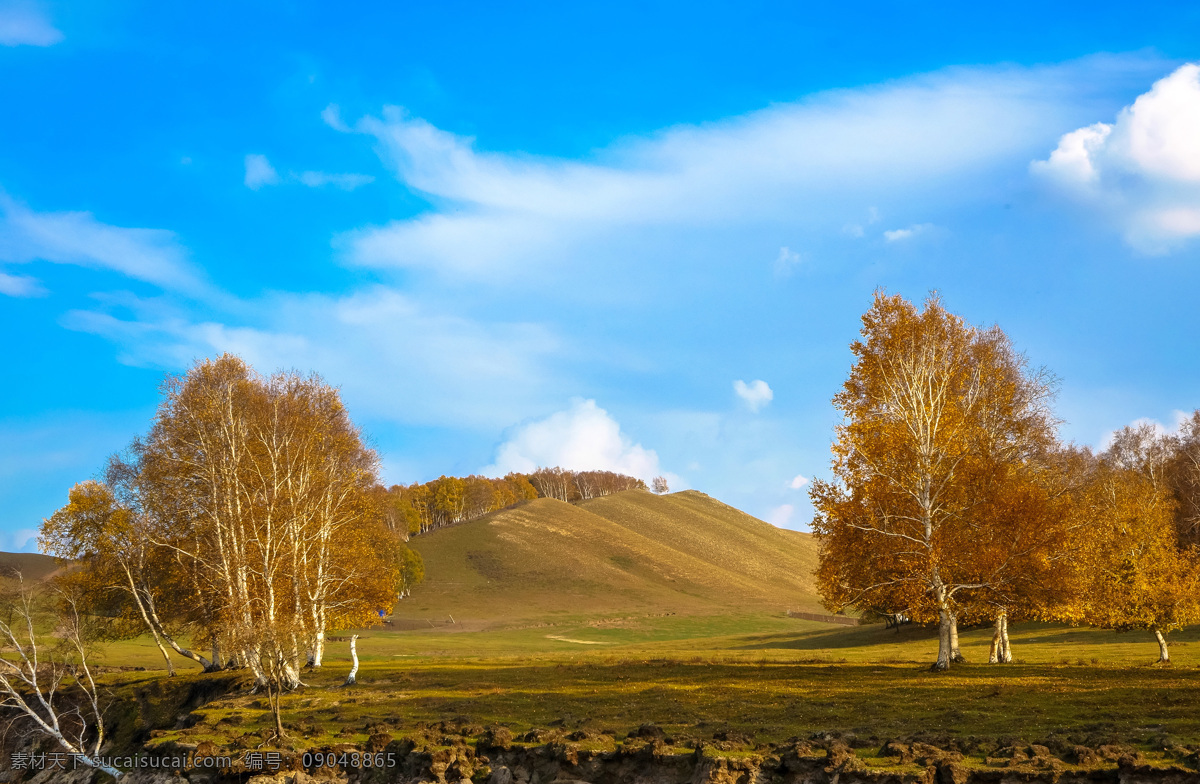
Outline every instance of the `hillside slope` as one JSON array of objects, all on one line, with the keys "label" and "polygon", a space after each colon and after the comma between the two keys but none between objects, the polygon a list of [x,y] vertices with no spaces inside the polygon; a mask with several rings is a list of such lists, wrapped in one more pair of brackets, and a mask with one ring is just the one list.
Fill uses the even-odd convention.
[{"label": "hillside slope", "polygon": [[60,569],[63,564],[60,560],[51,556],[35,553],[18,553],[0,552],[0,577],[15,577],[18,573],[27,581],[40,581]]},{"label": "hillside slope", "polygon": [[442,618],[447,616],[489,624],[585,615],[674,612],[684,614],[767,609],[818,608],[811,577],[816,563],[816,544],[810,535],[779,529],[694,490],[659,497],[644,491],[629,491],[575,505],[544,498],[415,538],[410,543],[425,559],[427,580],[396,608],[396,619]]}]

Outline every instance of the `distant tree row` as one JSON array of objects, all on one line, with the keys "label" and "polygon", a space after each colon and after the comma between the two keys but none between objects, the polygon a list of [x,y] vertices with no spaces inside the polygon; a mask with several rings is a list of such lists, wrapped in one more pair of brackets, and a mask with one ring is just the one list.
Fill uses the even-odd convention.
[{"label": "distant tree row", "polygon": [[491,478],[475,475],[462,478],[442,476],[429,482],[409,485],[394,485],[386,492],[389,526],[405,536],[417,535],[453,524],[469,521],[528,500],[544,497],[573,503],[632,489],[646,489],[645,483],[640,479],[608,471],[573,471],[555,467],[538,469],[530,474],[510,473],[503,478]]},{"label": "distant tree row", "polygon": [[994,628],[991,661],[1011,661],[1007,621],[1037,619],[1121,630],[1148,629],[1158,641],[1161,661],[1170,661],[1165,634],[1200,620],[1200,410],[1172,436],[1147,425],[1123,428],[1103,453],[1060,443],[1051,405],[1056,382],[1046,371],[1031,369],[999,328],[977,328],[945,310],[934,296],[921,311],[899,297],[879,293],[863,320],[862,338],[850,346],[856,361],[834,404],[844,416],[833,447],[833,479],[813,483],[814,529],[821,543],[818,584],[827,606],[939,624],[938,670],[959,659],[958,624],[990,621]]}]

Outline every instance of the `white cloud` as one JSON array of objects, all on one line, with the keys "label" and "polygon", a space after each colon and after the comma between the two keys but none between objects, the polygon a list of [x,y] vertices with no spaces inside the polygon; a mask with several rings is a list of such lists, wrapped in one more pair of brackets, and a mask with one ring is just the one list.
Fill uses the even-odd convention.
[{"label": "white cloud", "polygon": [[884,239],[888,242],[895,242],[908,240],[920,234],[927,232],[932,228],[932,224],[925,223],[923,224],[916,224],[903,229],[889,230],[883,232]]},{"label": "white cloud", "polygon": [[739,379],[732,384],[737,396],[742,399],[752,412],[756,412],[773,400],[773,392],[766,382],[762,380],[757,380],[747,383]]},{"label": "white cloud", "polygon": [[648,483],[657,475],[666,475],[671,486],[676,487],[682,484],[678,477],[662,472],[656,452],[634,443],[629,437],[622,433],[618,422],[592,400],[574,399],[568,409],[518,427],[508,440],[498,447],[493,464],[481,470],[485,474],[499,476],[512,471],[530,472],[539,467],[560,467],[572,470],[608,470],[640,478]]},{"label": "white cloud", "polygon": [[63,41],[63,34],[52,25],[44,11],[34,2],[0,2],[0,45],[8,46],[29,45],[45,47]]},{"label": "white cloud", "polygon": [[330,104],[321,112],[321,118],[329,127],[340,132],[347,133],[352,132],[352,129],[341,119],[340,108],[337,104]]},{"label": "white cloud", "polygon": [[[889,195],[899,208],[907,207],[918,190],[928,206],[942,194],[948,207],[960,205],[979,172],[1037,148],[1064,115],[1077,116],[1062,94],[1081,77],[1073,69],[954,71],[852,91],[835,91],[703,126],[679,126],[651,136],[624,140],[584,161],[483,151],[470,139],[439,128],[394,106],[357,122],[353,129],[376,138],[379,152],[401,181],[430,197],[433,208],[424,214],[344,234],[337,243],[350,262],[376,267],[426,268],[444,276],[512,280],[511,269],[582,263],[586,254],[601,252],[611,236],[633,232],[712,231],[772,223],[839,235],[847,214]],[[335,110],[326,109],[325,121],[334,127],[345,127]]]},{"label": "white cloud", "polygon": [[395,291],[380,287],[341,297],[318,295],[279,294],[264,300],[234,304],[243,324],[202,321],[138,300],[116,303],[134,315],[124,319],[103,310],[69,312],[63,320],[68,328],[104,336],[121,347],[121,362],[178,369],[189,366],[195,359],[226,351],[237,353],[258,369],[309,368],[340,384],[352,409],[394,423],[498,429],[562,397],[559,376],[547,361],[559,352],[559,340],[543,326],[524,323],[484,323],[441,313]]},{"label": "white cloud", "polygon": [[245,166],[244,185],[253,190],[257,190],[266,185],[274,185],[279,183],[279,175],[264,155],[258,154],[247,154],[244,160]]},{"label": "white cloud", "polygon": [[1183,241],[1200,235],[1200,64],[1186,64],[1160,80],[1117,115],[1115,123],[1096,123],[1063,135],[1048,159],[1031,163],[1031,171],[1088,204],[1123,227],[1127,242],[1146,253],[1166,252]]},{"label": "white cloud", "polygon": [[0,272],[0,294],[16,297],[30,297],[43,296],[47,292],[35,278],[25,276],[18,276],[10,275]]},{"label": "white cloud", "polygon": [[27,553],[34,553],[39,552],[38,543],[38,529],[23,528],[10,531],[0,531],[0,549],[6,552]]},{"label": "white cloud", "polygon": [[[331,185],[345,191],[350,191],[375,181],[375,176],[355,173],[332,173],[321,171],[288,172],[288,181],[298,182],[308,187],[317,188]],[[265,155],[248,153],[245,157],[245,167],[244,184],[254,191],[266,186],[280,184],[283,180]]]},{"label": "white cloud", "polygon": [[774,270],[777,277],[786,277],[792,274],[794,270],[802,261],[801,255],[785,246],[780,248],[780,250],[774,262]]},{"label": "white cloud", "polygon": [[[1185,423],[1191,419],[1191,414],[1179,409],[1172,411],[1173,423],[1165,426],[1161,421],[1146,417],[1136,419],[1129,423],[1128,427],[1136,429],[1146,425],[1151,426],[1155,434],[1160,437],[1177,435]],[[1099,441],[1096,447],[1097,451],[1107,450],[1113,443],[1116,434],[1120,427],[1107,432]]]},{"label": "white cloud", "polygon": [[800,489],[809,483],[809,479],[803,476],[798,474],[789,482],[788,486],[792,489]]},{"label": "white cloud", "polygon": [[[204,293],[209,289],[188,261],[173,232],[163,230],[119,227],[101,223],[89,212],[34,212],[0,192],[0,262],[25,263],[37,260],[109,270],[171,290],[194,294]],[[6,287],[5,293],[12,293],[11,288],[33,293],[35,283],[27,278],[17,278]]]},{"label": "white cloud", "polygon": [[1098,180],[1099,173],[1093,159],[1102,149],[1112,130],[1112,126],[1104,123],[1097,123],[1066,134],[1061,138],[1059,144],[1046,161],[1036,161],[1030,166],[1034,172],[1053,179],[1063,185],[1078,187],[1090,186]]},{"label": "white cloud", "polygon": [[794,505],[788,504],[783,504],[776,507],[768,514],[766,522],[777,527],[783,528],[787,527],[795,511]]},{"label": "white cloud", "polygon": [[327,185],[332,185],[343,190],[350,191],[375,181],[375,176],[351,173],[329,173],[317,171],[306,171],[294,176],[303,184],[309,187],[321,187]]}]

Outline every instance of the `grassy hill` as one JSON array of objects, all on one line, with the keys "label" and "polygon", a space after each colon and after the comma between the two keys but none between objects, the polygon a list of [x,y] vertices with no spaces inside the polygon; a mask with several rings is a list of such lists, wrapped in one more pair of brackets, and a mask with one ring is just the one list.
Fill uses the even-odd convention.
[{"label": "grassy hill", "polygon": [[573,505],[544,498],[413,539],[410,544],[424,557],[428,579],[396,608],[395,622],[400,627],[434,623],[452,616],[462,629],[472,629],[601,615],[699,614],[819,608],[811,577],[816,564],[816,542],[807,534],[779,529],[699,492],[686,491],[660,497],[645,491],[629,491]]},{"label": "grassy hill", "polygon": [[59,560],[53,557],[36,553],[16,553],[0,552],[0,577],[14,577],[18,572],[26,581],[38,581],[43,579],[60,568],[62,564]]}]

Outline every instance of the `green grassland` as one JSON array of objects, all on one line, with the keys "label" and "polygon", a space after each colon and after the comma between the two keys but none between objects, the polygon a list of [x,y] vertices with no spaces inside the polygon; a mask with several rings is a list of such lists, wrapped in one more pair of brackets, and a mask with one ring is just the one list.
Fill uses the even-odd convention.
[{"label": "green grassland", "polygon": [[[889,739],[917,739],[975,749],[978,764],[1004,743],[1131,744],[1152,759],[1168,761],[1200,743],[1200,626],[1171,635],[1173,666],[1156,666],[1157,647],[1150,635],[1036,624],[1017,624],[1010,629],[1016,664],[986,665],[991,628],[962,629],[961,644],[968,662],[945,673],[929,672],[938,644],[931,628],[829,625],[787,617],[787,609],[820,610],[811,582],[817,555],[812,537],[774,528],[697,492],[661,496],[631,492],[574,506],[544,499],[416,538],[430,578],[399,604],[387,624],[360,631],[358,685],[341,686],[349,666],[348,631],[331,632],[324,668],[304,673],[305,687],[283,698],[283,719],[292,737],[280,745],[297,749],[364,743],[382,730],[426,748],[475,742],[486,727],[500,725],[534,745],[571,736],[599,749],[617,749],[646,723],[658,725],[670,746],[684,749],[716,744],[729,754],[827,733],[859,738],[869,754]],[[146,638],[107,644],[99,653],[116,710],[113,733],[120,743],[208,744],[231,750],[271,745],[268,707],[242,673],[199,674],[191,663],[176,662],[184,674],[167,680],[158,651]]]}]

